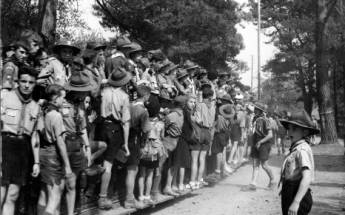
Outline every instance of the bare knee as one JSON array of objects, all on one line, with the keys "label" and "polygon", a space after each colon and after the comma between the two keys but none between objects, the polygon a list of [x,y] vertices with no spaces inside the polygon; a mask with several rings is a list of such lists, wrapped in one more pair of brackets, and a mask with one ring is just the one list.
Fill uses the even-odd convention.
[{"label": "bare knee", "polygon": [[19,192],[20,188],[16,185],[12,186],[14,185],[10,185],[8,189],[7,195],[6,198],[6,202],[16,202],[16,200],[17,200],[19,196]]}]

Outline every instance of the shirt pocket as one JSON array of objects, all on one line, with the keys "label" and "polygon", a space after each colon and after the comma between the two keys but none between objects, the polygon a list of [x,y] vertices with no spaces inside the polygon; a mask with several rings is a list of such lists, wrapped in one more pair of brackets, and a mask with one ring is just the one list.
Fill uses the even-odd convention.
[{"label": "shirt pocket", "polygon": [[11,107],[7,107],[4,112],[3,118],[3,122],[6,124],[13,125],[19,125],[20,118],[21,112],[21,110],[17,108]]}]

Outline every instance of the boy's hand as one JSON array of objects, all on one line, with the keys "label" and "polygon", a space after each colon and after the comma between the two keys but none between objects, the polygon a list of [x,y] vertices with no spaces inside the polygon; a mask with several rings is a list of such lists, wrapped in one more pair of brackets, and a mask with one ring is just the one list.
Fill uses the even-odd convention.
[{"label": "boy's hand", "polygon": [[299,207],[299,203],[295,201],[293,201],[293,202],[290,206],[289,208],[288,215],[297,215],[297,214]]}]

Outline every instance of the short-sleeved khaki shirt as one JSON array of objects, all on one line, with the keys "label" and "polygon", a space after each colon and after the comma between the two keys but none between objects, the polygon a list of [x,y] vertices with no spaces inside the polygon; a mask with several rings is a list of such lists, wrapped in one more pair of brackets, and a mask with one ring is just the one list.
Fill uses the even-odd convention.
[{"label": "short-sleeved khaki shirt", "polygon": [[120,88],[116,88],[109,86],[103,89],[101,93],[102,98],[101,105],[101,116],[105,118],[110,116],[112,115],[115,119],[120,121],[123,123],[127,122],[131,119],[130,112],[130,106],[129,97],[127,93],[122,89]]},{"label": "short-sleeved khaki shirt", "polygon": [[66,131],[61,113],[55,110],[51,110],[53,111],[48,112],[44,117],[42,116],[39,121],[37,126],[37,130],[40,131],[49,143],[53,143],[57,141],[57,137],[62,134]]},{"label": "short-sleeved khaki shirt", "polygon": [[312,181],[314,180],[314,163],[313,154],[311,148],[307,142],[303,139],[295,143],[295,144],[289,154],[284,161],[282,168],[282,179],[284,180],[295,181],[299,181],[302,177],[302,171],[306,168],[310,170],[311,171]]}]

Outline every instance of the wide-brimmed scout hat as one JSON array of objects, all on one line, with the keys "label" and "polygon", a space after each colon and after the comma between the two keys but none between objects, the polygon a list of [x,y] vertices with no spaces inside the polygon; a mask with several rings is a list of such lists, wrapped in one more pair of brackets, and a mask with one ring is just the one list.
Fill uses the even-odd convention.
[{"label": "wide-brimmed scout hat", "polygon": [[112,72],[108,79],[108,84],[114,87],[120,87],[125,85],[131,80],[132,76],[132,75],[123,68],[120,67],[118,68]]},{"label": "wide-brimmed scout hat", "polygon": [[249,110],[250,112],[254,112],[255,108],[254,105],[250,104],[249,103],[246,107],[248,111]]},{"label": "wide-brimmed scout hat", "polygon": [[190,70],[195,69],[200,67],[195,63],[193,61],[187,60],[186,60],[183,65],[183,68],[187,70],[187,71]]},{"label": "wide-brimmed scout hat", "polygon": [[258,102],[257,101],[254,105],[254,108],[262,111],[263,112],[267,112],[267,106],[265,104]]},{"label": "wide-brimmed scout hat", "polygon": [[69,82],[63,87],[68,91],[76,91],[81,92],[92,91],[98,87],[96,82],[92,81],[87,72],[83,71],[76,71],[78,72],[73,72],[71,76]]},{"label": "wide-brimmed scout hat", "polygon": [[73,57],[73,64],[77,65],[83,68],[85,67],[84,61],[83,58],[79,57],[75,57],[74,59]]},{"label": "wide-brimmed scout hat", "polygon": [[179,69],[178,73],[176,78],[179,80],[183,78],[188,76],[188,73],[186,69]]},{"label": "wide-brimmed scout hat", "polygon": [[131,42],[127,37],[123,36],[118,38],[117,39],[115,44],[116,48],[122,48],[127,45],[131,44]]},{"label": "wide-brimmed scout hat", "polygon": [[127,53],[128,53],[129,57],[130,56],[136,53],[144,53],[145,51],[138,43],[134,42],[131,43],[123,46],[123,48],[125,48],[129,49]]},{"label": "wide-brimmed scout hat", "polygon": [[281,124],[287,129],[288,129],[288,125],[291,124],[297,126],[298,126],[304,129],[308,129],[310,131],[310,135],[318,134],[320,131],[320,130],[316,128],[310,117],[306,111],[302,110],[303,111],[300,111],[292,113],[290,119],[284,119],[280,120]]},{"label": "wide-brimmed scout hat", "polygon": [[228,118],[228,119],[233,117],[235,115],[235,111],[233,105],[229,104],[226,104],[219,107],[219,112],[224,118]]},{"label": "wide-brimmed scout hat", "polygon": [[86,46],[86,49],[89,49],[97,51],[100,50],[105,50],[107,46],[104,44],[98,42],[92,41],[90,42],[88,42]]},{"label": "wide-brimmed scout hat", "polygon": [[78,47],[74,46],[72,42],[68,40],[62,40],[57,43],[57,44],[53,46],[53,49],[52,49],[54,53],[59,53],[57,52],[63,48],[69,48],[73,50],[73,55],[75,55],[79,54],[81,50]]},{"label": "wide-brimmed scout hat", "polygon": [[152,50],[148,51],[148,54],[152,55],[151,60],[162,61],[166,59],[166,57],[164,53],[163,53],[161,49],[155,49],[157,50]]},{"label": "wide-brimmed scout hat", "polygon": [[232,104],[233,102],[233,101],[230,95],[228,94],[226,94],[219,98],[221,101],[228,102]]},{"label": "wide-brimmed scout hat", "polygon": [[179,65],[177,64],[175,64],[171,62],[164,70],[164,71],[165,74],[169,74],[173,71],[179,67]]}]

